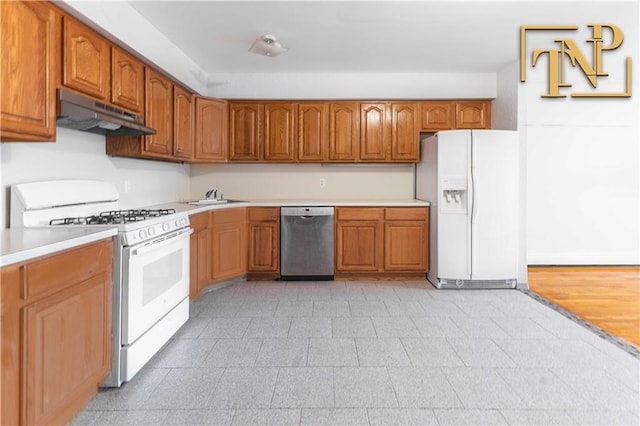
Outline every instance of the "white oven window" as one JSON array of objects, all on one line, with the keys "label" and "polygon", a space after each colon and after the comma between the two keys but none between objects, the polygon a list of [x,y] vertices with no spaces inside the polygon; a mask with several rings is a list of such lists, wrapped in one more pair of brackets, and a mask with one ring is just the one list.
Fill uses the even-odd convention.
[{"label": "white oven window", "polygon": [[181,250],[177,250],[164,257],[144,266],[142,272],[143,287],[142,290],[142,305],[145,306],[150,302],[155,300],[173,286],[179,283],[184,276],[184,272],[182,266],[182,260],[183,254]]}]

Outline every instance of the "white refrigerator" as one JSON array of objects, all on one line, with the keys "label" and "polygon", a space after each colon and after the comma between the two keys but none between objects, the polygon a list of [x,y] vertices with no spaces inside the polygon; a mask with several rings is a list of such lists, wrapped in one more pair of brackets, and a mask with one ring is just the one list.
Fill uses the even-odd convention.
[{"label": "white refrigerator", "polygon": [[427,279],[438,288],[516,288],[518,274],[519,220],[518,181],[518,134],[514,131],[486,130],[454,130],[440,132],[422,141],[421,160],[416,166],[416,198],[430,202],[430,240],[429,245],[430,263]]}]

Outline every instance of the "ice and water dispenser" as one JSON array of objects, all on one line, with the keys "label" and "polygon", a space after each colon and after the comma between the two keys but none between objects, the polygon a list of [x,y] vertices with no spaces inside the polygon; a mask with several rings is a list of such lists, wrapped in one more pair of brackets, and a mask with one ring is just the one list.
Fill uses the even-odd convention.
[{"label": "ice and water dispenser", "polygon": [[441,180],[441,189],[440,200],[441,212],[446,213],[455,213],[466,214],[467,210],[467,181],[466,177],[443,177]]}]

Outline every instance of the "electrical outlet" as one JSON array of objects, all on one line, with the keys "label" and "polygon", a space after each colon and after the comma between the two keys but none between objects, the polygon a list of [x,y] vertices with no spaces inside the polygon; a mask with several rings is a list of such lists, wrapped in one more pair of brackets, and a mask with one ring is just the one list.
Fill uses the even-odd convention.
[{"label": "electrical outlet", "polygon": [[129,193],[131,190],[131,181],[129,180],[125,180],[124,183],[124,191],[125,193]]},{"label": "electrical outlet", "polygon": [[320,181],[320,187],[323,188],[326,186],[326,180],[323,178],[321,178]]}]

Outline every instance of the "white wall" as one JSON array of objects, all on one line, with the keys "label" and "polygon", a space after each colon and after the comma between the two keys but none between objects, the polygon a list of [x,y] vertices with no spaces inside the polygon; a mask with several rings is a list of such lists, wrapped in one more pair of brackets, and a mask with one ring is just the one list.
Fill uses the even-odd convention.
[{"label": "white wall", "polygon": [[495,73],[473,74],[408,74],[377,74],[373,73],[329,74],[266,74],[213,74],[209,76],[209,96],[230,99],[434,99],[447,99],[492,99],[496,96]]},{"label": "white wall", "polygon": [[[9,224],[8,204],[10,184],[43,180],[76,178],[104,180],[115,183],[121,196],[120,205],[123,209],[153,205],[187,198],[189,189],[189,166],[164,162],[111,157],[105,155],[105,138],[99,135],[62,128],[57,128],[58,136],[56,143],[0,143],[0,149],[2,197],[0,197],[0,225],[6,228]],[[127,193],[123,190],[125,181],[131,182],[131,191]]]},{"label": "white wall", "polygon": [[81,18],[85,18],[92,22],[98,29],[102,29],[164,71],[193,90],[201,94],[206,94],[207,75],[199,66],[133,8],[126,1],[98,1],[76,0],[63,0],[60,4],[65,10]]},{"label": "white wall", "polygon": [[[196,199],[202,198],[208,189],[215,188],[224,194],[225,198],[234,199],[381,199],[387,198],[402,199],[414,199],[414,178],[412,165],[347,165],[291,164],[227,164],[217,166],[195,165],[191,167],[191,198]],[[320,188],[320,179],[325,179],[326,184],[324,188]]]},{"label": "white wall", "polygon": [[[633,75],[635,87],[632,98],[549,99],[539,97],[547,88],[546,63],[539,68],[527,68],[527,81],[519,86],[520,112],[519,130],[525,139],[527,150],[527,249],[529,264],[640,264],[640,173],[638,118],[640,111],[638,104],[637,71]],[[599,79],[598,90],[620,91],[624,90],[624,57],[631,55],[634,59],[634,71],[638,66],[638,12],[636,3],[634,14],[628,9],[622,9],[620,17],[615,23],[625,30],[625,43],[619,49],[604,55],[604,69],[610,73],[609,77]],[[575,85],[562,91],[587,90],[585,77],[568,67],[566,80]],[[575,40],[588,38],[589,33],[572,34]],[[537,42],[544,33],[531,38],[532,43]],[[574,23],[583,26],[588,23]]]},{"label": "white wall", "polygon": [[[492,128],[506,130],[518,130],[519,114],[518,80],[519,62],[514,62],[500,69],[496,75],[497,89],[497,97],[492,103]],[[518,176],[519,200],[518,212],[519,216],[518,249],[518,286],[524,288],[528,288],[527,253],[527,241],[526,232],[527,228],[526,205],[527,201],[526,184],[526,174],[527,164],[525,138],[519,133],[519,172]]]}]

